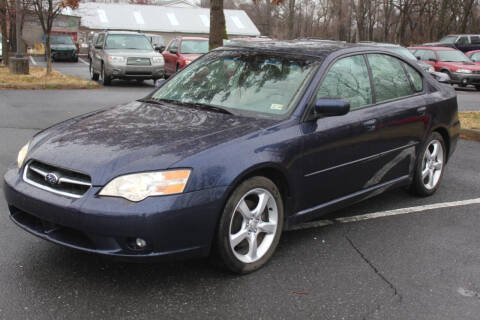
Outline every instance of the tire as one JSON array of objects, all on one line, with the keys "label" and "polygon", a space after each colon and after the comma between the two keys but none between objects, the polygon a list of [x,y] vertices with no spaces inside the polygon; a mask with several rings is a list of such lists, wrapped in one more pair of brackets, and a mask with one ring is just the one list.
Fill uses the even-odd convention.
[{"label": "tire", "polygon": [[78,63],[78,57],[77,57],[73,59],[73,62]]},{"label": "tire", "polygon": [[[225,206],[219,222],[215,243],[216,258],[228,269],[234,273],[243,274],[253,272],[266,264],[273,254],[279,242],[283,228],[284,212],[282,197],[276,185],[270,180],[264,177],[257,176],[244,181],[237,187],[229,198]],[[262,206],[259,199],[263,199]]]},{"label": "tire", "polygon": [[103,63],[101,67],[101,72],[102,84],[105,86],[110,86],[111,84],[111,78],[107,73],[106,75],[105,69]]},{"label": "tire", "polygon": [[477,91],[480,91],[480,85],[476,85],[475,87]]},{"label": "tire", "polygon": [[425,142],[417,158],[414,176],[410,189],[411,192],[422,197],[433,195],[439,187],[442,179],[447,158],[447,154],[443,137],[437,132],[433,132]]},{"label": "tire", "polygon": [[92,64],[92,61],[90,61],[89,67],[89,71],[91,80],[98,81],[99,79],[99,75],[97,72],[96,74]]}]

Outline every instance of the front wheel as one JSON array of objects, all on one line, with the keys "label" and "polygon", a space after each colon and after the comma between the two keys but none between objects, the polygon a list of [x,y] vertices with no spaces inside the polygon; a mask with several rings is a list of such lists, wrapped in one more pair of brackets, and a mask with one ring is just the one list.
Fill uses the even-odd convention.
[{"label": "front wheel", "polygon": [[426,141],[420,153],[419,158],[417,161],[414,177],[411,187],[411,191],[420,196],[429,196],[436,192],[440,185],[441,179],[442,179],[447,156],[444,139],[438,132],[433,132]]},{"label": "front wheel", "polygon": [[111,85],[111,79],[110,75],[108,75],[103,64],[102,63],[101,70],[102,85],[107,86]]},{"label": "front wheel", "polygon": [[267,263],[273,254],[279,242],[283,228],[284,212],[282,197],[276,185],[267,178],[258,176],[249,179],[240,184],[227,201],[219,223],[216,241],[216,247],[219,258],[228,269],[236,273],[245,274],[257,270]]},{"label": "front wheel", "polygon": [[89,71],[91,80],[97,81],[98,79],[99,81],[99,75],[97,72],[96,74],[92,64],[92,61],[90,61],[89,67]]}]

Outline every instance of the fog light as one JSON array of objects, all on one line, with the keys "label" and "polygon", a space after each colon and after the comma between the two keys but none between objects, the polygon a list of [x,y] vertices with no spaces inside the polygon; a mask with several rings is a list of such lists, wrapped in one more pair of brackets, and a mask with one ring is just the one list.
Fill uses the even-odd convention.
[{"label": "fog light", "polygon": [[463,84],[467,84],[468,80],[467,79],[463,79],[462,82]]},{"label": "fog light", "polygon": [[147,244],[145,240],[141,238],[136,238],[136,239],[135,243],[138,248],[142,248],[146,247]]}]

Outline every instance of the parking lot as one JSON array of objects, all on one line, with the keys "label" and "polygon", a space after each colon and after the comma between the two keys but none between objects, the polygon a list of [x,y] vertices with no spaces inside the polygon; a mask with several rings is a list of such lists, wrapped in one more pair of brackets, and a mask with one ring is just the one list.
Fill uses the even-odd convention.
[{"label": "parking lot", "polygon": [[[480,234],[480,174],[478,168],[480,143],[462,140],[447,167],[442,186],[433,197],[417,198],[401,190],[392,191],[328,216],[322,221],[303,225],[297,230],[284,233],[275,256],[265,268],[246,276],[233,275],[213,267],[206,261],[135,264],[114,261],[64,248],[41,240],[22,231],[9,220],[6,202],[0,198],[0,319],[90,319],[215,318],[280,319],[289,318],[342,319],[477,319],[480,311]],[[106,106],[110,106],[140,98],[155,88],[150,80],[139,86],[134,82],[114,82],[112,86],[101,90],[0,91],[0,172],[2,176],[8,165],[14,161],[19,148],[36,132],[65,119]],[[460,111],[480,110],[480,93],[470,89],[457,90]],[[54,68],[67,74],[88,78],[88,65],[83,57],[78,63],[60,62],[54,64]],[[348,217],[371,214],[367,219],[352,223]],[[30,63],[45,64],[39,58]]]}]

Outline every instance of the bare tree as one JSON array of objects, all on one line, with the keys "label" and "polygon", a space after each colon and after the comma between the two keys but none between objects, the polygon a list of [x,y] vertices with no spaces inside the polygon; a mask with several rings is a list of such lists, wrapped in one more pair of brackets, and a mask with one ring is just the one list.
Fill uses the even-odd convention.
[{"label": "bare tree", "polygon": [[47,73],[50,73],[52,69],[51,55],[50,38],[53,25],[55,19],[61,13],[63,9],[68,8],[77,9],[80,0],[32,0],[33,11],[38,18],[46,39],[45,43],[45,47],[47,63]]}]

